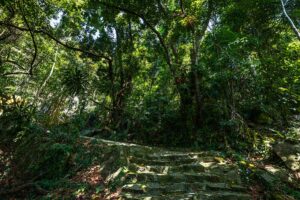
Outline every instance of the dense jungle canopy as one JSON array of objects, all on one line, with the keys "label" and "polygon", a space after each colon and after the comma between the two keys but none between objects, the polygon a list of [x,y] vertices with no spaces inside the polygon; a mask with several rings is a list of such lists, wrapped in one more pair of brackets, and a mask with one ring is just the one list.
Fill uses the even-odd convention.
[{"label": "dense jungle canopy", "polygon": [[77,138],[84,136],[163,147],[238,152],[242,155],[254,155],[267,156],[270,144],[279,141],[299,141],[300,87],[300,2],[296,0],[0,0],[0,155],[6,155],[6,160],[0,167],[4,173],[0,173],[3,181],[8,174],[18,180],[29,180],[53,177],[61,177],[66,171],[65,163],[70,161],[70,155],[74,152]]}]

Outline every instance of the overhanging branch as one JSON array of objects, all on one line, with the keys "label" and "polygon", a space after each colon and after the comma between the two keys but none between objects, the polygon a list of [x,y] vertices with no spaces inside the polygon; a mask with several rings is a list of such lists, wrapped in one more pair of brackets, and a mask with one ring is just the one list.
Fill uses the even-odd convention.
[{"label": "overhanging branch", "polygon": [[36,42],[34,33],[26,18],[24,11],[21,7],[22,6],[20,6],[22,13],[22,17],[29,31],[32,41],[34,48],[34,52],[32,60],[30,64],[29,74],[32,76],[33,75],[33,71],[36,58],[37,58],[38,50],[37,44]]},{"label": "overhanging branch", "polygon": [[14,72],[10,72],[2,74],[0,74],[0,76],[4,76],[17,75],[30,75],[28,72],[24,71],[18,71]]},{"label": "overhanging branch", "polygon": [[288,1],[286,2],[285,2],[282,0],[280,0],[281,2],[282,9],[285,16],[289,22],[291,27],[299,40],[300,42],[300,33],[297,28],[293,21],[288,14],[286,10],[285,6]]},{"label": "overhanging branch", "polygon": [[[50,33],[42,29],[35,29],[37,30],[32,30],[32,32],[46,36],[58,44],[62,45],[63,46],[68,49],[75,51],[80,52],[89,56],[94,57],[100,58],[104,59],[109,62],[112,62],[112,60],[110,57],[103,54],[96,53],[89,51],[76,47],[70,45],[58,39]],[[29,29],[24,27],[20,27],[16,25],[9,23],[5,23],[7,22],[0,21],[0,25],[14,28],[20,31],[24,31],[29,32],[31,31]]]}]

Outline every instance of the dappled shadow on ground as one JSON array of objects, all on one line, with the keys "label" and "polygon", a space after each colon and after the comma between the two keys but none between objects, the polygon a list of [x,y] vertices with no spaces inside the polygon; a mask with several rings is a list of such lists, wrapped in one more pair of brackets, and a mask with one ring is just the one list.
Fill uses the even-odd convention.
[{"label": "dappled shadow on ground", "polygon": [[[37,195],[31,199],[41,199],[42,197],[50,199],[70,199],[83,200],[88,199],[97,200],[134,199],[146,199],[150,197],[154,199],[166,200],[187,199],[246,199],[244,200],[262,199],[269,195],[265,192],[270,182],[272,187],[281,186],[279,180],[287,178],[286,184],[291,174],[281,166],[261,160],[257,158],[248,163],[237,160],[220,152],[210,151],[193,152],[184,150],[180,151],[172,151],[165,149],[110,141],[85,137],[80,137],[76,144],[76,150],[70,157],[70,170],[66,175],[57,181],[43,181],[39,182],[39,186],[47,190],[47,194]],[[246,178],[252,178],[259,175],[260,179],[255,182],[247,182]],[[19,190],[26,195],[27,190]],[[282,195],[276,193],[280,190],[275,189],[276,196]],[[285,194],[284,198],[291,198]],[[294,178],[291,183],[295,182]],[[247,174],[250,170],[251,174]]]}]

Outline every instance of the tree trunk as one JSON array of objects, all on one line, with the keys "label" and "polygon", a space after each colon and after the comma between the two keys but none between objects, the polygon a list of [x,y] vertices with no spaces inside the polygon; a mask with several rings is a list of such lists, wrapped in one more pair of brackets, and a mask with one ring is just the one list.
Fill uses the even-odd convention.
[{"label": "tree trunk", "polygon": [[201,127],[203,121],[202,116],[202,100],[200,88],[200,75],[198,69],[199,65],[199,61],[198,54],[200,42],[200,38],[196,35],[194,41],[193,48],[191,54],[191,67],[193,78],[191,85],[192,84],[193,84],[194,92],[195,110],[194,118],[195,128],[197,128],[197,129]]}]

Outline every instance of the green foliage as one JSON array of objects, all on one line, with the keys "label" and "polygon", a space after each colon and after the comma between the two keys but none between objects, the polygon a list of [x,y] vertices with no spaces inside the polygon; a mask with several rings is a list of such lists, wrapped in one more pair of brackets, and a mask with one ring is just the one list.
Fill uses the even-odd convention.
[{"label": "green foliage", "polygon": [[0,144],[1,148],[7,149],[10,150],[14,148],[15,147],[14,142],[17,138],[20,133],[29,125],[31,120],[32,120],[32,112],[22,99],[17,100],[15,96],[5,98],[1,98],[0,109],[1,114],[0,117],[0,138],[1,142]]},{"label": "green foliage", "polygon": [[[80,132],[92,132],[93,136],[125,141],[164,146],[215,149],[234,149],[244,153],[254,152],[261,155],[269,153],[266,138],[277,140],[298,136],[287,131],[296,126],[293,122],[300,113],[300,42],[282,12],[281,3],[268,0],[225,0],[159,1],[147,0],[143,1],[123,0],[116,2],[103,0],[71,1],[67,0],[23,1],[12,0],[0,2],[0,150],[4,149],[11,152],[17,171],[16,176],[28,179],[41,175],[47,179],[60,177],[67,172],[70,156],[74,150],[74,140]],[[287,12],[298,28],[299,22],[299,2],[292,0],[287,2]],[[22,101],[9,103],[9,98],[21,96]]]},{"label": "green foliage", "polygon": [[15,176],[21,179],[25,180],[29,180],[42,177],[48,179],[54,179],[59,178],[63,175],[67,173],[71,164],[71,156],[74,151],[73,147],[76,139],[76,135],[71,133],[66,134],[61,132],[42,129],[38,127],[33,126],[19,133],[18,137],[16,140],[17,145],[13,154],[13,162]]},{"label": "green foliage", "polygon": [[74,67],[65,69],[62,71],[62,75],[63,79],[62,81],[63,85],[65,85],[67,89],[67,92],[71,95],[77,95],[83,92],[86,88],[88,84],[88,74],[82,68],[82,67],[75,65]]}]

